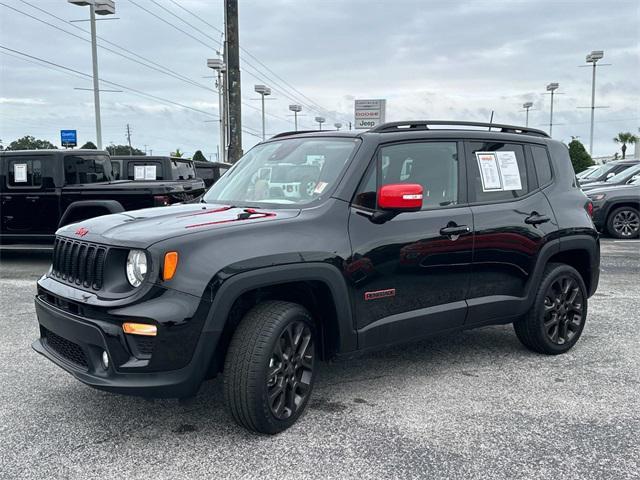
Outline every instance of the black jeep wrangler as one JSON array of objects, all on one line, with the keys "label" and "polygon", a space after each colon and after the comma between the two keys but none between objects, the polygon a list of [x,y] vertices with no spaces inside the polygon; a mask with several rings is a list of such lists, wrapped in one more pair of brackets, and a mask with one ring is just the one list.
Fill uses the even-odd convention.
[{"label": "black jeep wrangler", "polygon": [[[153,182],[149,181],[139,182],[114,179],[112,167],[108,153],[103,151],[80,150],[50,150],[6,151],[0,152],[0,201],[1,205],[0,240],[2,244],[31,242],[52,244],[56,230],[62,226],[96,216],[193,200],[204,193],[204,183],[200,180]],[[191,172],[195,175],[192,165]]]},{"label": "black jeep wrangler", "polygon": [[[233,417],[244,428],[274,434],[293,424],[308,403],[320,360],[484,325],[513,323],[517,337],[529,350],[552,355],[567,352],[579,339],[586,322],[587,300],[597,288],[599,273],[599,239],[591,218],[591,203],[577,185],[566,146],[538,130],[504,125],[430,121],[387,123],[365,132],[282,133],[252,149],[196,203],[115,214],[65,227],[58,231],[51,270],[39,280],[35,302],[41,335],[32,347],[89,386],[114,392],[147,396],[186,397],[194,395],[204,379],[223,373],[226,401]],[[299,172],[297,196],[282,189],[297,182],[292,177],[272,184],[264,171],[282,167]],[[315,171],[314,187],[306,189],[310,170]]]}]

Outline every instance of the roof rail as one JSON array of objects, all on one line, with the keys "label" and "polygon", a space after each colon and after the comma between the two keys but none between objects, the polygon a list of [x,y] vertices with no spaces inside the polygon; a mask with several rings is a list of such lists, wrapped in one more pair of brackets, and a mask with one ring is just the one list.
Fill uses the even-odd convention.
[{"label": "roof rail", "polygon": [[290,131],[282,132],[274,135],[269,139],[273,139],[297,134],[312,133],[319,132],[322,130],[299,130],[297,131]]},{"label": "roof rail", "polygon": [[441,125],[448,126],[463,126],[486,127],[491,131],[493,127],[503,133],[512,133],[539,136],[550,138],[548,134],[542,130],[526,127],[491,123],[481,122],[452,121],[432,120],[425,120],[423,121],[403,121],[383,123],[369,130],[369,132],[381,133],[398,132],[409,130],[429,130],[429,126]]}]

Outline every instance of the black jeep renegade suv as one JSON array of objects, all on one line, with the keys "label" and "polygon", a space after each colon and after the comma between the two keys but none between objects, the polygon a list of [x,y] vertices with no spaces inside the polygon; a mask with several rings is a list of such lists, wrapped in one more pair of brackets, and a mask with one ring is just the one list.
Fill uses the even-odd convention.
[{"label": "black jeep renegade suv", "polygon": [[309,400],[319,361],[450,331],[513,322],[517,336],[528,349],[545,354],[563,354],[577,342],[586,322],[588,298],[596,291],[599,275],[599,240],[590,215],[591,203],[577,185],[566,147],[538,130],[511,126],[430,121],[387,123],[365,132],[325,132],[281,134],[253,148],[204,195],[202,202],[111,214],[61,228],[57,233],[51,270],[39,280],[35,302],[41,335],[32,347],[84,383],[113,392],[150,396],[181,397],[194,396],[203,380],[223,372],[226,401],[234,420],[251,431],[277,433],[297,420]]}]

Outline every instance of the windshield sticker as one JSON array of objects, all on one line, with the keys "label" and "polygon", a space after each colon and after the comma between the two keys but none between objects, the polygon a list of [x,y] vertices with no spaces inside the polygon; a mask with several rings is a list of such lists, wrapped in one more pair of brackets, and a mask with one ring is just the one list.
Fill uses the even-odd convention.
[{"label": "windshield sticker", "polygon": [[145,166],[141,165],[135,165],[134,168],[134,180],[144,180],[145,178]]},{"label": "windshield sticker", "polygon": [[496,191],[502,191],[502,185],[500,179],[500,174],[495,152],[476,152],[476,156],[481,177],[483,192]]},{"label": "windshield sticker", "polygon": [[313,189],[313,194],[319,195],[320,194],[324,191],[328,184],[325,182],[318,182],[314,190]]},{"label": "windshield sticker", "polygon": [[148,165],[144,167],[144,179],[147,180],[156,180],[156,166],[154,165]]},{"label": "windshield sticker", "polygon": [[27,181],[27,164],[14,164],[14,182],[17,183],[26,183]]},{"label": "windshield sticker", "polygon": [[498,151],[497,154],[498,165],[502,183],[502,189],[506,191],[511,190],[521,190],[522,187],[519,169],[515,153],[514,151]]}]

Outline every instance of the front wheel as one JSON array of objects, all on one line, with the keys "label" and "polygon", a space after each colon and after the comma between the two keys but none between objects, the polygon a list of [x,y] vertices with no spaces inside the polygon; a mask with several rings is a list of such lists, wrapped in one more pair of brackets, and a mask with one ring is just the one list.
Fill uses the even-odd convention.
[{"label": "front wheel", "polygon": [[252,431],[269,434],[279,433],[292,425],[303,412],[311,393],[316,372],[315,331],[311,316],[305,308],[297,304],[280,301],[268,301],[257,306],[247,313],[234,333],[226,357],[224,371],[224,387],[226,403],[234,420],[240,425]]},{"label": "front wheel", "polygon": [[587,313],[587,294],[584,282],[579,273],[571,266],[564,264],[550,264],[545,267],[542,280],[537,290],[533,306],[524,317],[513,323],[517,337],[527,348],[538,353],[553,355],[564,353],[573,347],[581,335],[585,324]]},{"label": "front wheel", "polygon": [[609,234],[616,238],[622,239],[626,239],[638,237],[640,230],[640,212],[635,208],[628,206],[624,206],[614,210],[608,217],[607,224],[607,230]]}]

